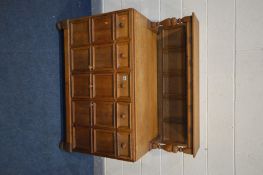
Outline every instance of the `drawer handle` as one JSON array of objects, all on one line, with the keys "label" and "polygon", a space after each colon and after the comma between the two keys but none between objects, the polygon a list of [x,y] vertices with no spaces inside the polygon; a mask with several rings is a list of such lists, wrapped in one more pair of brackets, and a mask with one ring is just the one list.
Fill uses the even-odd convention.
[{"label": "drawer handle", "polygon": [[120,116],[123,120],[124,118],[125,120],[126,116],[125,114],[121,114]]},{"label": "drawer handle", "polygon": [[121,148],[124,149],[128,146],[127,145],[126,143],[121,143]]},{"label": "drawer handle", "polygon": [[120,28],[123,28],[124,27],[124,23],[120,22],[119,25]]},{"label": "drawer handle", "polygon": [[122,53],[120,53],[119,56],[120,58],[124,58],[126,56]]}]

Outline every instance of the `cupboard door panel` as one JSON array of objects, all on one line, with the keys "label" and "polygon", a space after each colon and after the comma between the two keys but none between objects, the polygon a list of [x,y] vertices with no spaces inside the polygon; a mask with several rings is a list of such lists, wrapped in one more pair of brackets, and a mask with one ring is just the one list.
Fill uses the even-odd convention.
[{"label": "cupboard door panel", "polygon": [[114,98],[114,75],[112,74],[93,74],[93,98]]},{"label": "cupboard door panel", "polygon": [[120,69],[125,68],[129,68],[130,66],[130,58],[129,47],[129,43],[117,43],[116,45],[117,61],[117,68]]},{"label": "cupboard door panel", "polygon": [[85,47],[87,48],[72,49],[71,55],[72,71],[87,71],[89,70],[90,62],[90,52],[89,47]]},{"label": "cupboard door panel", "polygon": [[120,98],[129,98],[130,96],[130,75],[127,73],[118,73],[117,76],[117,97]]},{"label": "cupboard door panel", "polygon": [[82,127],[75,127],[74,130],[74,148],[76,149],[85,151],[90,152],[91,150],[91,135],[90,128]]},{"label": "cupboard door panel", "polygon": [[102,45],[94,46],[93,49],[93,65],[95,70],[112,70],[114,67],[114,52],[113,45],[109,44],[111,45]]},{"label": "cupboard door panel", "polygon": [[112,14],[108,14],[108,15],[99,16],[95,17],[92,18],[92,30],[93,42],[109,42],[113,40],[113,25]]},{"label": "cupboard door panel", "polygon": [[94,126],[98,126],[105,127],[114,128],[114,113],[115,115],[114,108],[114,103],[112,102],[95,102],[93,103],[94,107]]},{"label": "cupboard door panel", "polygon": [[91,103],[88,101],[73,101],[73,121],[75,125],[80,126],[90,126],[91,120]]},{"label": "cupboard door panel", "polygon": [[120,12],[122,13],[117,13],[116,16],[116,39],[127,38],[129,37],[129,13],[127,12]]},{"label": "cupboard door panel", "polygon": [[115,154],[115,135],[114,131],[102,130],[98,129],[94,129],[94,152],[100,154],[112,156],[116,155]]},{"label": "cupboard door panel", "polygon": [[130,103],[118,102],[117,105],[117,128],[122,128],[127,129],[131,128],[131,105]]},{"label": "cupboard door panel", "polygon": [[131,141],[130,135],[129,133],[120,132],[116,134],[118,135],[117,136],[118,156],[120,158],[130,158],[131,156],[131,147],[130,149]]},{"label": "cupboard door panel", "polygon": [[75,21],[71,23],[71,45],[75,47],[80,46],[88,45],[89,43],[89,20],[78,20],[80,21]]},{"label": "cupboard door panel", "polygon": [[85,74],[80,74],[78,75],[73,75],[72,78],[72,82],[73,90],[72,88],[73,93],[73,97],[90,97],[90,76]]}]

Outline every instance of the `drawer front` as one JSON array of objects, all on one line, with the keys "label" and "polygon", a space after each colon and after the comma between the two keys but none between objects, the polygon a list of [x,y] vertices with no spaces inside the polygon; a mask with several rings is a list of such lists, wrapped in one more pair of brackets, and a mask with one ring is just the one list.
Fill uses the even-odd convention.
[{"label": "drawer front", "polygon": [[100,101],[102,102],[95,102],[93,103],[94,115],[94,126],[103,127],[105,127],[114,128],[114,124],[115,122],[114,117],[115,111],[114,102],[106,102]]},{"label": "drawer front", "polygon": [[117,43],[116,45],[116,49],[117,67],[118,69],[127,68],[131,67],[130,66],[130,60],[129,43],[127,42],[123,42],[125,43]]},{"label": "drawer front", "polygon": [[89,43],[89,21],[88,19],[86,20],[76,21],[72,22],[70,26],[71,28],[71,45],[75,47],[80,46],[88,45]]},{"label": "drawer front", "polygon": [[109,45],[102,45],[94,46],[93,49],[93,65],[95,70],[113,70],[114,68],[114,48],[112,44],[107,44]]},{"label": "drawer front", "polygon": [[129,38],[129,12],[121,12],[116,14],[116,39]]},{"label": "drawer front", "polygon": [[110,14],[108,15],[106,15],[94,17],[92,19],[92,30],[93,42],[109,42],[113,40],[113,24],[112,15]]},{"label": "drawer front", "polygon": [[74,125],[79,126],[90,126],[91,124],[91,102],[87,101],[74,101],[72,102],[73,112],[73,119]]},{"label": "drawer front", "polygon": [[130,129],[131,127],[131,103],[118,102],[117,105],[117,128],[120,129]]},{"label": "drawer front", "polygon": [[113,99],[114,97],[114,75],[111,73],[106,74],[106,73],[104,74],[93,74],[93,98],[109,98]]},{"label": "drawer front", "polygon": [[102,130],[98,129],[94,129],[94,153],[95,153],[108,156],[114,156],[115,154],[115,133],[114,131]]},{"label": "drawer front", "polygon": [[89,47],[85,47],[85,48],[72,49],[71,52],[71,62],[72,68],[71,66],[72,71],[87,71],[89,70],[90,62],[90,49]]},{"label": "drawer front", "polygon": [[127,159],[131,157],[131,137],[129,133],[122,132],[118,132],[120,133],[117,133],[117,149],[118,157],[121,158]]},{"label": "drawer front", "polygon": [[73,128],[73,139],[74,137],[73,144],[73,149],[81,150],[82,151],[91,152],[91,135],[90,128],[82,127],[77,127]]},{"label": "drawer front", "polygon": [[73,92],[72,96],[75,97],[86,97],[84,98],[90,97],[90,92],[91,88],[90,81],[90,76],[85,74],[79,74],[77,75],[73,75],[72,78],[72,94]]},{"label": "drawer front", "polygon": [[118,73],[117,76],[117,98],[129,98],[130,96],[130,77],[129,73]]}]

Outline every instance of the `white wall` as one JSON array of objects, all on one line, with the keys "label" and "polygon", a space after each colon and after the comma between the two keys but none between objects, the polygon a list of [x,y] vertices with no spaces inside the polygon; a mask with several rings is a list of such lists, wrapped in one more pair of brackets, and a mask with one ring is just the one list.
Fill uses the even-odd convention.
[{"label": "white wall", "polygon": [[174,154],[159,150],[154,150],[146,154],[142,159],[135,163],[129,163],[115,160],[96,157],[94,161],[94,174],[97,175],[251,175],[263,175],[263,102],[263,11],[263,0],[257,0],[147,0],[93,0],[93,13],[99,13],[131,7],[135,8],[152,20],[160,20],[171,16],[179,17],[190,15],[192,11],[197,14],[200,24],[200,93],[201,107],[200,111],[201,145],[200,149],[196,158],[186,154],[180,153]]}]

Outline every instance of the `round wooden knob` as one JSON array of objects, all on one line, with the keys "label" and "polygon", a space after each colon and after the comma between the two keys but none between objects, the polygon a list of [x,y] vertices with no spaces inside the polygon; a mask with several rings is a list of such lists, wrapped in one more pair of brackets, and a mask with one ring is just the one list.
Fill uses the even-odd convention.
[{"label": "round wooden knob", "polygon": [[120,116],[123,120],[124,118],[125,120],[126,116],[125,114],[121,114]]},{"label": "round wooden knob", "polygon": [[120,53],[119,56],[120,58],[124,58],[124,54],[122,53]]},{"label": "round wooden knob", "polygon": [[127,145],[126,143],[121,143],[121,148],[124,149],[128,146]]},{"label": "round wooden knob", "polygon": [[124,25],[121,21],[119,24],[120,29],[121,28],[125,27],[124,26]]}]

